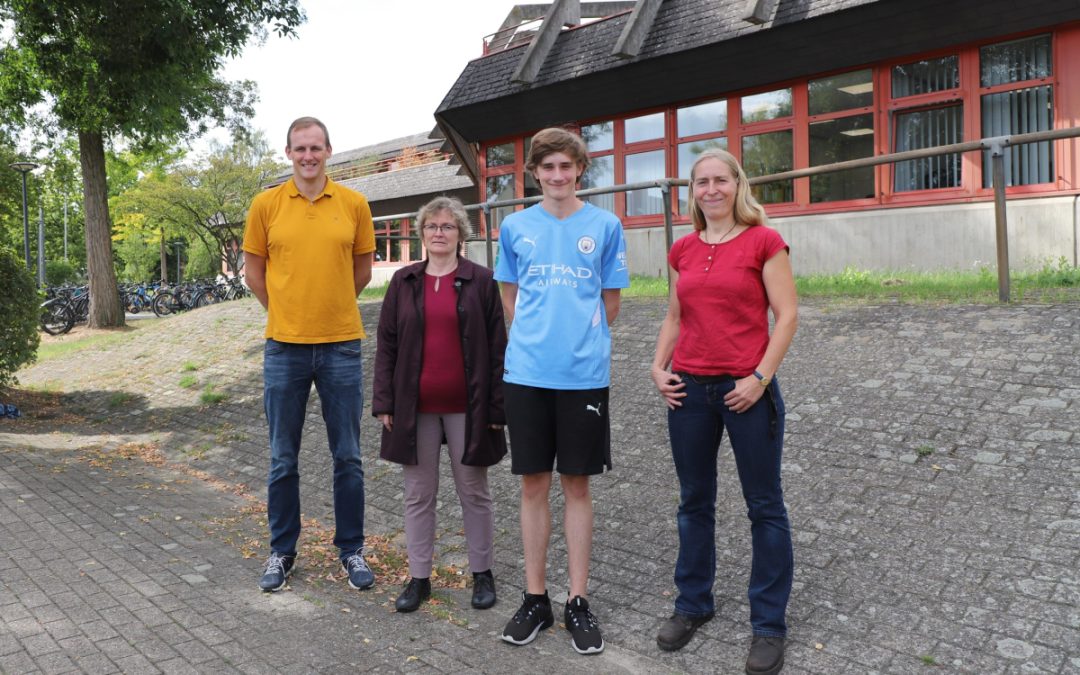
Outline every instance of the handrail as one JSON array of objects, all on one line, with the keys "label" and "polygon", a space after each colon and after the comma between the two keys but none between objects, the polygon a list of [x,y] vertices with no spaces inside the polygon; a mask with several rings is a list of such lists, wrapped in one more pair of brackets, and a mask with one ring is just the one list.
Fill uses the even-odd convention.
[{"label": "handrail", "polygon": [[[991,152],[996,228],[999,301],[1007,304],[1010,297],[1007,224],[1005,208],[1004,154],[1007,148],[1030,143],[1076,138],[1080,138],[1080,126],[1036,132],[985,138],[978,140],[886,154],[749,178],[751,186],[836,172],[950,154],[986,150]],[[666,246],[669,251],[673,241],[673,216],[671,207],[670,190],[676,186],[689,186],[689,179],[664,178],[650,181],[580,190],[575,193],[580,197],[655,188],[661,189],[664,202],[665,234]],[[467,212],[482,211],[488,218],[491,209],[533,204],[542,200],[541,196],[503,200],[490,199],[486,202],[464,206]],[[487,245],[487,266],[493,266],[493,244],[491,228],[487,226],[484,237],[470,237],[466,241],[485,241]],[[416,218],[417,212],[374,217],[375,222]],[[390,235],[385,237],[391,240],[420,240],[419,236]]]}]

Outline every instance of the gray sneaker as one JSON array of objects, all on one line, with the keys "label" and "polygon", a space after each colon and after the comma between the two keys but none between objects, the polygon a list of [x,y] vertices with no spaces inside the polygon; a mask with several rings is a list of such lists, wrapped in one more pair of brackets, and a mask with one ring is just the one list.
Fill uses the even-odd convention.
[{"label": "gray sneaker", "polygon": [[288,577],[293,571],[295,556],[283,555],[273,551],[265,564],[264,570],[259,582],[260,589],[265,592],[275,592],[285,587]]},{"label": "gray sneaker", "polygon": [[374,575],[364,559],[362,549],[358,549],[355,553],[341,560],[342,568],[348,573],[348,583],[350,587],[359,590],[367,589],[374,585],[375,579]]}]

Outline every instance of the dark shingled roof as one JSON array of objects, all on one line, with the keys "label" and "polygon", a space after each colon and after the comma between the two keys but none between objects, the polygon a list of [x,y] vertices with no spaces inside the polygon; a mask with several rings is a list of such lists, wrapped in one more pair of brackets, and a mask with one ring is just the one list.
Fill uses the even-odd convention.
[{"label": "dark shingled roof", "polygon": [[845,69],[941,47],[1047,26],[1080,18],[1080,3],[1057,0],[949,0],[779,0],[773,21],[758,26],[741,20],[746,0],[664,0],[638,56],[624,61],[610,54],[629,16],[624,14],[561,32],[533,84],[515,84],[510,79],[525,49],[517,48],[470,61],[439,107],[435,115],[471,142],[524,133],[552,124],[593,119],[748,89],[819,73]]},{"label": "dark shingled roof", "polygon": [[345,185],[364,194],[370,202],[420,195],[448,193],[460,189],[473,187],[473,180],[466,175],[459,175],[460,167],[449,163],[448,160],[340,181]]}]

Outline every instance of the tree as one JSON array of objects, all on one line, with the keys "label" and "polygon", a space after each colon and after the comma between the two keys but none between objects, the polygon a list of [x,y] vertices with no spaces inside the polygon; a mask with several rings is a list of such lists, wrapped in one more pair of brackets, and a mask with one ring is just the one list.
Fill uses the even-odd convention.
[{"label": "tree", "polygon": [[226,147],[215,147],[204,163],[198,166],[179,165],[168,171],[149,174],[116,200],[116,210],[126,225],[134,226],[146,236],[154,231],[162,237],[180,236],[188,240],[201,242],[210,259],[225,264],[234,275],[239,275],[240,241],[248,207],[256,194],[282,167],[273,160],[273,155],[265,139],[259,134],[248,140],[238,140]]},{"label": "tree", "polygon": [[226,125],[250,114],[254,95],[252,82],[229,83],[216,76],[226,58],[238,54],[253,36],[264,37],[266,23],[280,36],[292,35],[305,17],[296,0],[145,0],[135,3],[124,0],[0,0],[0,20],[11,27],[0,47],[0,103],[9,119],[24,120],[41,104],[47,104],[58,127],[78,137],[82,169],[87,263],[91,292],[89,324],[95,327],[123,326],[124,315],[118,299],[112,253],[105,160],[105,141],[121,137],[143,145],[176,138],[180,135],[205,131],[210,120]]},{"label": "tree", "polygon": [[18,383],[13,373],[22,366],[35,360],[39,343],[38,322],[40,316],[38,307],[39,299],[33,276],[26,270],[24,262],[7,250],[0,247],[0,287],[3,291],[0,295],[0,388]]}]

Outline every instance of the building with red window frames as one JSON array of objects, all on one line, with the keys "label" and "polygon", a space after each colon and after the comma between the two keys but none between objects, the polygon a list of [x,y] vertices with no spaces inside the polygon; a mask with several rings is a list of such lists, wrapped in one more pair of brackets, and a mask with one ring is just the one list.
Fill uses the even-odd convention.
[{"label": "building with red window frames", "polygon": [[[1004,135],[1080,126],[1080,3],[1057,0],[740,0],[640,0],[636,3],[612,3],[613,16],[578,26],[579,3],[561,0],[542,10],[553,16],[552,27],[511,26],[486,44],[486,54],[468,64],[435,113],[439,127],[479,186],[482,199],[523,197],[540,193],[523,166],[529,136],[540,128],[559,124],[580,130],[593,157],[582,188],[686,176],[696,154],[713,145],[729,149],[754,176],[888,153]],[[989,156],[971,152],[774,183],[754,188],[776,227],[793,246],[796,273],[835,272],[847,267],[881,269],[968,268],[994,264],[995,238]],[[1080,140],[1070,139],[1009,148],[1006,163],[1011,264],[1031,267],[1062,258],[1076,265],[1080,224]],[[625,223],[633,273],[664,273],[663,201],[658,189],[591,197],[590,201],[614,211]],[[685,187],[671,202],[678,234],[687,230]],[[489,224],[496,230],[506,209],[493,211]],[[595,16],[602,3],[583,3]]]}]

